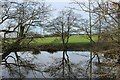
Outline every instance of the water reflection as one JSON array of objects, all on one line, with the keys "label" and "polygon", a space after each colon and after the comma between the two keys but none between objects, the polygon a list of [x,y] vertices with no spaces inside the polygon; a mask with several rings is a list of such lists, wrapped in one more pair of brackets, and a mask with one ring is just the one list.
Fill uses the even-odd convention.
[{"label": "water reflection", "polygon": [[[36,70],[37,67],[35,63],[32,61],[36,58],[33,56],[31,58],[27,59],[28,58],[23,58],[19,55],[18,56],[16,51],[14,55],[14,53],[11,53],[11,54],[7,56],[5,60],[4,59],[2,63],[3,67],[2,71],[3,69],[3,75],[4,73],[3,78],[5,77],[6,78],[12,77],[13,78],[25,78],[26,76],[27,74],[28,76],[29,71],[36,71],[37,69]],[[29,57],[27,55],[24,57]],[[20,54],[24,54],[22,53],[21,53]]]},{"label": "water reflection", "polygon": [[[24,52],[24,55],[22,52],[18,52],[18,56],[20,57],[20,61],[19,59],[16,65],[11,64],[7,65],[4,65],[7,67],[2,70],[3,74],[1,75],[5,78],[12,77],[20,78],[18,77],[27,78],[88,78],[89,80],[93,78],[113,78],[117,80],[119,80],[120,78],[120,72],[119,74],[120,69],[120,65],[118,64],[116,64],[118,55],[111,58],[109,54],[102,54],[98,53],[97,55],[93,53],[88,52],[72,51],[59,51],[52,54],[49,53],[45,51],[41,51],[41,54],[35,55],[30,54],[33,52]],[[14,62],[15,60],[11,57],[8,58],[10,59],[6,60],[10,63],[16,63]],[[15,56],[12,52],[9,56]],[[100,64],[99,62],[100,60]],[[21,75],[22,74],[24,75]]]},{"label": "water reflection", "polygon": [[75,57],[71,56],[69,57],[69,55],[68,55],[67,51],[63,51],[62,56],[61,58],[53,58],[54,61],[51,63],[50,64],[50,65],[45,68],[45,71],[51,74],[49,75],[53,77],[62,78],[62,77],[65,78],[70,78],[85,77],[85,75],[86,77],[84,68],[80,65],[79,58],[78,61],[76,61],[78,63],[75,63],[71,60],[70,59],[70,57],[72,57],[74,60],[76,60],[78,59],[74,59],[78,57]]}]

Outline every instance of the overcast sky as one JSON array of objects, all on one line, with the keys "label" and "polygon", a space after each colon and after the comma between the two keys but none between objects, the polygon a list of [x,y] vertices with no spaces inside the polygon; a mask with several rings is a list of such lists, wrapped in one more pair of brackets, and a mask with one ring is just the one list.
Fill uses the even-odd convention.
[{"label": "overcast sky", "polygon": [[[57,16],[58,12],[64,9],[67,9],[69,7],[79,8],[78,5],[72,4],[73,1],[76,1],[74,0],[42,0],[44,1],[49,4],[51,4],[51,6],[53,9],[57,9],[52,13],[52,15]],[[75,11],[79,17],[79,14],[81,14],[83,18],[88,18],[88,14],[84,12],[80,11]],[[8,0],[11,1],[17,1],[15,2],[27,1],[40,2],[41,0]],[[75,0],[81,2],[89,3],[88,2],[88,0]],[[103,0],[106,1],[120,1],[120,0]],[[4,1],[2,0],[0,0],[0,1]],[[92,1],[94,0],[90,0]],[[98,1],[99,0],[97,0],[97,1]],[[0,9],[1,9],[1,8],[0,7]],[[0,12],[1,12],[1,11],[0,10]]]}]

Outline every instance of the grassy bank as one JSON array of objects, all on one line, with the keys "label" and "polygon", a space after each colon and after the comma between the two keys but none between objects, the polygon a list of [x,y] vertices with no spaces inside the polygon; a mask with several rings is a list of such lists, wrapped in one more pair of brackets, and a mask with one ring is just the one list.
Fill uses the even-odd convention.
[{"label": "grassy bank", "polygon": [[[50,50],[48,49],[57,50],[62,50],[62,45],[61,38],[59,37],[47,37],[43,38],[34,38],[34,39],[31,43],[31,45],[35,46],[39,46],[41,49],[42,50]],[[88,50],[90,46],[90,41],[87,37],[86,35],[72,35],[71,37],[70,35],[68,46],[68,50]],[[93,40],[97,41],[95,40],[97,40],[97,36],[93,36]]]},{"label": "grassy bank", "polygon": [[[22,43],[23,45],[23,49],[28,50],[30,50],[35,47],[38,47],[42,50],[46,50],[44,51],[49,50],[47,51],[52,50],[63,50],[62,41],[61,42],[61,37],[46,37],[42,38],[32,38],[34,39],[30,42],[30,46],[25,44],[30,41],[28,39],[24,39]],[[68,46],[68,50],[89,50],[90,46],[90,41],[87,37],[86,35],[72,35],[71,37],[70,35]],[[16,41],[15,39],[7,39],[7,42],[12,43]],[[93,40],[96,41],[97,40],[97,36],[93,36]]]},{"label": "grassy bank", "polygon": [[[61,38],[59,37],[46,37],[44,38],[34,38],[34,39],[31,43],[35,45],[46,44],[61,44],[62,42],[61,43]],[[74,36],[70,36],[69,41],[70,44],[73,44],[76,43],[74,44],[79,43],[90,43],[90,41],[87,37],[86,35],[72,35]],[[93,40],[97,41],[95,40],[97,40],[97,36],[93,36]]]}]

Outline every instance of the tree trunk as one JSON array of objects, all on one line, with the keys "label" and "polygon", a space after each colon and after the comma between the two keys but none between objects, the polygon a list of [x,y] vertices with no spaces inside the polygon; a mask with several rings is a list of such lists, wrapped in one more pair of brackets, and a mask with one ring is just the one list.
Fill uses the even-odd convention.
[{"label": "tree trunk", "polygon": [[24,37],[24,29],[25,27],[24,26],[20,26],[20,30],[19,37]]}]

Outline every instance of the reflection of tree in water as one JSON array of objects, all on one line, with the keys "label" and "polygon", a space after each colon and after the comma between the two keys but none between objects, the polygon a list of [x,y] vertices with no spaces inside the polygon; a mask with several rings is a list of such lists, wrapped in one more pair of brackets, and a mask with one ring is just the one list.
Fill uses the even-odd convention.
[{"label": "reflection of tree in water", "polygon": [[67,53],[67,51],[63,51],[63,54],[62,58],[53,58],[53,63],[49,65],[49,66],[45,68],[45,72],[51,73],[50,74],[50,76],[60,78],[75,78],[82,77],[86,77],[85,70],[83,67],[81,67],[79,63],[74,63],[70,61],[69,56]]},{"label": "reflection of tree in water", "polygon": [[[82,65],[80,61],[80,63],[75,63],[71,62],[68,55],[66,51],[62,53],[64,54],[63,55],[62,58],[53,58],[53,60],[54,62],[47,67],[46,67],[44,71],[47,73],[49,73],[51,77],[55,77],[60,78],[58,77],[62,78],[60,77],[67,78],[90,78],[88,79],[95,78],[109,79],[113,79],[115,80],[120,79],[119,76],[119,75],[118,71],[120,70],[119,67],[114,60],[115,59],[107,59],[103,56],[106,59],[101,60],[101,63],[97,62],[94,62],[93,59],[91,59],[86,62],[85,61],[85,66]],[[94,56],[91,57],[94,58]],[[92,65],[92,67],[89,66]],[[112,61],[109,61],[110,60]],[[90,71],[91,70],[93,71]]]},{"label": "reflection of tree in water", "polygon": [[105,53],[103,57],[103,60],[101,64],[95,63],[93,64],[98,67],[97,68],[93,73],[94,75],[95,76],[99,78],[100,77],[105,78],[109,78],[115,80],[119,80],[120,78],[120,74],[117,72],[120,70],[119,66],[120,68],[120,66],[117,62],[117,59],[119,54],[114,54],[110,53],[112,54],[108,53],[110,54]]},{"label": "reflection of tree in water", "polygon": [[[53,57],[53,62],[51,62],[48,64],[40,63],[42,62],[38,61],[36,57],[37,57],[36,55],[28,56],[27,55],[24,57],[17,55],[13,57],[10,54],[6,59],[5,61],[4,59],[3,65],[5,65],[10,74],[11,77],[16,78],[26,78],[27,74],[29,74],[31,71],[33,75],[35,76],[31,78],[36,78],[41,77],[36,75],[38,74],[42,73],[43,78],[45,77],[62,78],[91,78],[90,74],[92,74],[92,78],[113,78],[117,80],[118,77],[118,80],[119,80],[119,70],[120,70],[118,65],[113,61],[108,61],[110,60],[105,58],[105,60],[101,61],[101,64],[97,63],[99,62],[94,62],[94,60],[91,61],[93,65],[92,68],[92,73],[90,73],[90,65],[91,63],[89,62],[90,60],[89,60],[86,62],[82,63],[81,61],[76,63],[75,61],[75,63],[70,60],[69,55],[66,51],[64,51],[62,57],[63,58],[57,58]],[[12,59],[15,61],[10,63],[6,61],[10,59]],[[35,62],[36,59],[38,62]],[[36,72],[40,72],[38,73],[36,74]],[[47,73],[48,75],[48,76],[46,75]],[[87,68],[88,66],[88,70]],[[87,74],[86,72],[87,70]]]},{"label": "reflection of tree in water", "polygon": [[[44,76],[40,68],[42,66],[40,65],[39,65],[33,61],[36,59],[37,59],[33,54],[31,57],[27,56],[25,56],[25,58],[20,57],[17,52],[15,52],[15,56],[9,55],[4,59],[2,63],[4,70],[7,70],[9,74],[8,74],[10,78],[26,78],[27,75],[32,72],[32,73],[34,76],[34,78],[38,77],[36,76],[36,72],[40,72],[43,76],[44,78]],[[8,61],[10,60],[14,60],[12,62]]]}]

